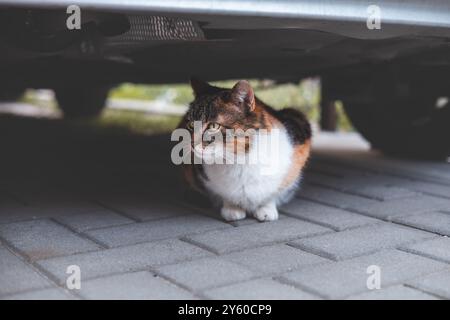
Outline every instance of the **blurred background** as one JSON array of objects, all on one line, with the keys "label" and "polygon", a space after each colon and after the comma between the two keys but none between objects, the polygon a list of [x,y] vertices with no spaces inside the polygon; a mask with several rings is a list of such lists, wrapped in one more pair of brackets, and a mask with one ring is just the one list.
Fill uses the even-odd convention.
[{"label": "blurred background", "polygon": [[[70,121],[93,127],[127,130],[131,132],[149,134],[168,132],[175,128],[193,98],[192,90],[189,84],[165,85],[155,85],[124,83],[109,90],[106,106],[100,117],[77,119]],[[270,80],[250,80],[258,97],[271,106],[277,109],[288,107],[294,107],[304,112],[312,122],[315,129],[319,128],[321,87],[320,78],[309,78],[295,84],[277,84]],[[1,102],[0,107],[0,112],[4,114],[13,114],[17,115],[58,119],[64,117],[58,108],[54,94],[52,90],[43,90],[27,89],[19,99],[13,102]],[[354,130],[346,116],[341,102],[337,100],[334,104],[335,114],[335,125],[337,131],[348,132]],[[233,86],[236,80],[212,82],[214,85],[228,88]]]}]

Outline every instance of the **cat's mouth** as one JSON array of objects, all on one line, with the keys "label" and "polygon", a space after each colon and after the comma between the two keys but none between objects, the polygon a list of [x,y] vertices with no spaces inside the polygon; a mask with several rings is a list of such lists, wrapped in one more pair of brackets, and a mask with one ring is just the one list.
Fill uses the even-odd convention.
[{"label": "cat's mouth", "polygon": [[202,142],[192,147],[195,156],[205,161],[205,163],[210,164],[215,163],[222,164],[226,162],[227,158],[233,157],[226,149],[225,145],[220,143],[211,143],[206,145],[202,145]]},{"label": "cat's mouth", "polygon": [[199,143],[192,147],[194,154],[197,158],[204,160],[205,163],[210,164],[232,164],[237,161],[242,163],[242,159],[236,160],[240,158],[246,159],[246,151],[241,149],[242,154],[235,152],[233,144],[212,143],[205,145]]},{"label": "cat's mouth", "polygon": [[215,156],[216,154],[216,149],[214,145],[215,144],[209,144],[205,146],[201,143],[199,143],[192,147],[192,148],[195,155],[196,156],[200,158],[206,158],[204,157],[210,158]]}]

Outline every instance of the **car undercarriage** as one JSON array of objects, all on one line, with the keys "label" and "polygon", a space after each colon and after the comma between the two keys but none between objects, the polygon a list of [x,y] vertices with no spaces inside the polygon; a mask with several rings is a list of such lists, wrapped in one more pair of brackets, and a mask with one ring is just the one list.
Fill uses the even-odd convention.
[{"label": "car undercarriage", "polygon": [[[347,111],[356,128],[376,147],[388,152],[417,155],[417,145],[429,146],[426,155],[447,156],[450,150],[450,143],[447,138],[437,147],[427,142],[442,136],[450,136],[450,111],[447,105],[436,107],[436,100],[449,95],[450,40],[450,4],[444,1],[412,1],[404,6],[401,1],[380,1],[380,28],[369,28],[368,1],[346,1],[337,2],[321,1],[243,1],[236,5],[235,1],[223,1],[220,7],[209,1],[126,1],[80,1],[80,27],[72,30],[66,24],[72,14],[67,1],[2,1],[0,7],[0,97],[12,96],[27,87],[55,89],[60,104],[67,115],[87,115],[96,113],[106,97],[107,89],[121,82],[150,83],[186,83],[191,75],[210,80],[249,78],[268,78],[280,83],[295,82],[305,77],[320,76],[322,80],[322,101],[342,100]],[[83,110],[73,108],[80,103],[87,107]]]}]

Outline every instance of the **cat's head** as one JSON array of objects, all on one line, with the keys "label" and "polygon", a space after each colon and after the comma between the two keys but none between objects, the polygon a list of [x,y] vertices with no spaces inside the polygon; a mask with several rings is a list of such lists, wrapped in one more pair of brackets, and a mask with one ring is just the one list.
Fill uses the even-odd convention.
[{"label": "cat's head", "polygon": [[195,98],[191,104],[187,115],[188,121],[203,121],[205,125],[212,124],[219,124],[222,128],[239,129],[258,128],[262,125],[258,121],[255,109],[256,105],[254,92],[249,82],[243,80],[239,81],[230,89],[216,87],[196,78],[191,78],[191,85]]},{"label": "cat's head", "polygon": [[[216,87],[195,78],[191,78],[191,85],[195,98],[191,104],[183,120],[183,126],[192,132],[193,143],[192,147],[196,150],[201,146],[205,157],[205,147],[216,150],[216,156],[220,154],[219,149],[222,148],[227,152],[236,153],[243,149],[248,151],[249,145],[249,139],[241,139],[226,143],[226,137],[233,133],[251,132],[258,129],[265,128],[264,116],[259,108],[257,108],[255,95],[250,83],[244,80],[238,81],[231,89],[227,89]],[[204,136],[212,136],[212,138],[205,142]],[[222,136],[221,145],[218,142],[217,136]],[[197,143],[202,140],[202,144]]]}]

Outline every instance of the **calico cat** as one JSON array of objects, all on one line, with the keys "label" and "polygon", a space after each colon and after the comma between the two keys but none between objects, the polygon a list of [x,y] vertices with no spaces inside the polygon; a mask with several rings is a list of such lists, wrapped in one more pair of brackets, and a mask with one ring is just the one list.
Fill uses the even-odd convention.
[{"label": "calico cat", "polygon": [[[242,80],[236,83],[232,89],[219,88],[197,79],[190,79],[195,98],[178,127],[189,129],[192,139],[191,149],[196,156],[208,159],[224,158],[241,150],[246,157],[256,156],[256,161],[246,162],[203,161],[199,164],[185,164],[184,169],[185,178],[192,187],[207,194],[220,203],[222,217],[228,221],[240,220],[250,214],[260,221],[272,221],[278,219],[277,205],[287,202],[294,194],[299,184],[302,171],[309,157],[312,134],[310,124],[304,115],[295,109],[274,110],[255,97],[254,92],[249,82]],[[251,132],[242,139],[211,139],[205,142],[201,138],[210,133],[222,135],[228,137],[230,132]],[[267,139],[257,139],[259,132],[264,132]],[[267,173],[263,170],[267,165],[272,168]],[[195,123],[199,123],[197,133],[194,129]],[[276,151],[272,146],[276,146]]]}]

